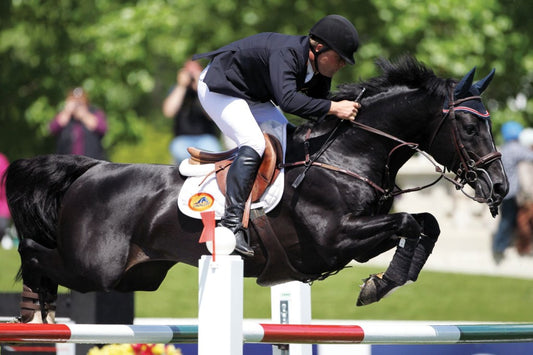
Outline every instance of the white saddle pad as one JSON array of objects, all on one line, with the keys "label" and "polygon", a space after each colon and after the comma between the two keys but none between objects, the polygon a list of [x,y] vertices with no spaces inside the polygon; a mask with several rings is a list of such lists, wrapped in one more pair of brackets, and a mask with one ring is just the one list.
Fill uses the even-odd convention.
[{"label": "white saddle pad", "polygon": [[[185,159],[179,166],[180,174],[188,176],[178,196],[178,207],[182,213],[193,218],[201,219],[201,213],[207,211],[215,211],[215,219],[219,220],[224,215],[225,198],[220,190],[216,181],[215,168],[215,164],[209,164],[193,165],[189,163],[189,159]],[[283,193],[284,185],[284,170],[282,169],[273,184],[270,185],[258,202],[252,204],[252,209],[261,207],[267,212],[271,211],[280,201]],[[260,126],[264,131],[278,138],[282,145],[284,155],[286,144],[286,126],[273,121],[268,121]]]}]

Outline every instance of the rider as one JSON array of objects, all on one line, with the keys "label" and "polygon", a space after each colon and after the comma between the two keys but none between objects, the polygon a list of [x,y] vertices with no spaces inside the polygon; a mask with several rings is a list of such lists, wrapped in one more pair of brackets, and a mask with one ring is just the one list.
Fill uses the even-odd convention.
[{"label": "rider", "polygon": [[306,118],[334,115],[341,119],[354,120],[360,107],[359,103],[345,100],[336,102],[327,99],[333,75],[347,64],[355,64],[353,56],[359,45],[358,33],[350,21],[339,15],[328,15],[320,20],[311,28],[308,37],[275,33],[261,33],[239,40],[214,51],[197,55],[192,59],[209,58],[211,61],[200,77],[198,96],[205,110],[225,135],[232,139],[238,146],[238,153],[227,174],[225,213],[219,225],[229,228],[236,236],[236,252],[246,256],[254,256],[253,249],[248,245],[246,232],[242,225],[242,221],[245,205],[251,191],[265,147],[265,141],[259,125],[267,120],[274,120],[285,124],[287,120],[280,110]]}]

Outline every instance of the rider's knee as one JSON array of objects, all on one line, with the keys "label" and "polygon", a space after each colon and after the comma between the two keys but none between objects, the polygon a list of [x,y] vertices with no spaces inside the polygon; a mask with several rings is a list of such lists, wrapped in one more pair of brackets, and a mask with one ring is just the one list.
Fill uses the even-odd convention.
[{"label": "rider's knee", "polygon": [[263,156],[263,154],[265,150],[266,145],[265,140],[263,136],[262,135],[260,139],[250,139],[245,141],[241,143],[241,146],[247,146],[251,148],[258,153],[259,156]]}]

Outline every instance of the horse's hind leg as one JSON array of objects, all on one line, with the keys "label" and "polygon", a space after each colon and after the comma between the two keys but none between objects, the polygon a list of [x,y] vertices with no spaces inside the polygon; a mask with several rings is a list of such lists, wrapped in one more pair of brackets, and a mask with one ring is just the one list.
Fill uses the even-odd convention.
[{"label": "horse's hind leg", "polygon": [[45,252],[44,256],[50,260],[59,256],[50,249],[44,248],[33,241],[29,239],[23,239],[19,247],[19,251],[21,258],[21,274],[23,282],[22,300],[20,304],[20,321],[23,323],[55,323],[55,302],[57,298],[57,292],[58,284],[45,276],[43,274],[36,256],[38,251]]},{"label": "horse's hind leg", "polygon": [[55,323],[55,317],[57,294],[57,283],[54,290],[52,281],[46,278],[41,278],[41,285],[49,283],[48,287],[41,287],[35,288],[36,292],[31,287],[24,283],[23,285],[22,298],[20,305],[20,322],[25,323]]}]

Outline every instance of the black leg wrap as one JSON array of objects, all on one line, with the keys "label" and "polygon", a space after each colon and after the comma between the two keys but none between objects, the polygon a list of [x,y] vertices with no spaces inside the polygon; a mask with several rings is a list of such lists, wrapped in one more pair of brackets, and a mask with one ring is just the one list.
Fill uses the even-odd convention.
[{"label": "black leg wrap", "polygon": [[371,275],[366,279],[361,287],[360,293],[356,303],[357,306],[362,306],[377,302],[407,281],[408,274],[413,256],[418,239],[404,239],[399,242],[394,256],[385,273]]},{"label": "black leg wrap", "polygon": [[409,239],[405,238],[399,242],[392,260],[389,266],[384,274],[383,279],[388,282],[396,285],[394,286],[400,286],[404,284],[408,279],[408,275],[412,261],[414,252],[418,241],[417,239]]},{"label": "black leg wrap", "polygon": [[418,276],[426,262],[428,258],[431,254],[438,238],[437,236],[432,237],[424,235],[423,234],[420,238],[415,250],[412,261],[409,271],[408,276],[408,280],[413,281],[413,282],[417,280]]}]

